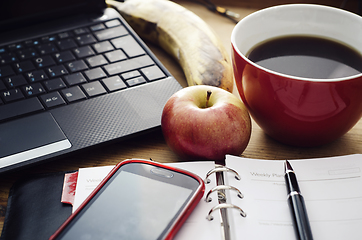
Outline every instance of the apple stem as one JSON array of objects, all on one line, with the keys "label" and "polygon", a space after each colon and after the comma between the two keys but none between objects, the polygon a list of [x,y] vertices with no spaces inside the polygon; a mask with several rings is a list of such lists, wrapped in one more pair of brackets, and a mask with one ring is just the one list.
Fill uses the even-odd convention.
[{"label": "apple stem", "polygon": [[208,108],[209,100],[212,93],[211,89],[210,91],[209,89],[207,92],[206,104],[205,108]]}]

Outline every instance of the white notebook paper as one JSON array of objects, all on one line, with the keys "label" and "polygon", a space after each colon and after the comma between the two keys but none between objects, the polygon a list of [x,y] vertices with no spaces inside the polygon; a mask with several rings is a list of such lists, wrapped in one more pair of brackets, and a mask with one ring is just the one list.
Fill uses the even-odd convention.
[{"label": "white notebook paper", "polygon": [[[247,216],[242,218],[238,209],[228,208],[226,212],[227,216],[220,214],[220,210],[211,213],[213,221],[206,220],[210,210],[219,204],[217,191],[210,193],[212,201],[208,203],[205,198],[209,191],[217,185],[215,174],[209,176],[211,182],[206,185],[205,196],[184,224],[176,236],[176,240],[195,239],[199,240],[228,239],[228,234],[231,240],[275,240],[296,240],[287,201],[287,192],[284,180],[284,161],[274,160],[261,160],[238,157],[227,155],[226,160],[226,166],[238,173],[241,179],[237,180],[234,173],[229,171],[223,172],[224,184],[234,187],[244,194],[244,198],[239,198],[236,190],[226,190],[226,203],[234,204],[246,212]],[[362,154],[356,154],[347,156],[300,160],[289,160],[297,176],[300,188],[305,200],[313,235],[315,240],[339,240],[343,239],[354,240],[362,240]],[[101,168],[88,168],[79,170],[78,181],[75,200],[80,202],[87,197],[86,189],[90,190],[89,180],[96,176],[96,171],[101,172]],[[173,163],[169,165],[194,172],[204,179],[209,171],[215,168],[215,163],[208,161],[203,162],[195,162]]]},{"label": "white notebook paper", "polygon": [[[297,176],[301,192],[304,198],[312,230],[314,240],[340,240],[344,239],[353,240],[362,240],[362,155],[350,155],[341,157],[300,160],[291,160],[290,162]],[[226,162],[227,166],[234,169],[240,174],[241,180],[236,180],[231,174],[227,174],[226,182],[237,187],[244,195],[244,199],[238,199],[231,191],[229,194],[231,202],[243,208],[247,213],[247,218],[241,218],[236,211],[229,211],[233,231],[234,239],[267,239],[290,240],[295,238],[289,207],[287,201],[287,193],[284,178],[284,161],[252,160],[228,156]]]}]

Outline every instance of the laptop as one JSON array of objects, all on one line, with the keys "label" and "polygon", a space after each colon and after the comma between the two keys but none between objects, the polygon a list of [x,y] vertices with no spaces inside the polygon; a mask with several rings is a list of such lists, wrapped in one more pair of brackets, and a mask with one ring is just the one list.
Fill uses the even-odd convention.
[{"label": "laptop", "polygon": [[175,79],[152,53],[124,20],[117,11],[106,6],[105,0],[0,0],[0,173],[8,172],[84,150],[130,137],[158,128],[160,124],[163,106],[171,95],[182,88]]}]

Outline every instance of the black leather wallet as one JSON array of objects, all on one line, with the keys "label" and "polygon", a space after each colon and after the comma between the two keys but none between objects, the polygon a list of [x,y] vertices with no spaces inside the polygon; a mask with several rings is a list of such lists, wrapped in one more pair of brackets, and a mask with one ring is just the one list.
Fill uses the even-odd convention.
[{"label": "black leather wallet", "polygon": [[72,210],[72,206],[61,202],[62,191],[65,171],[64,172],[27,177],[15,183],[10,190],[2,234],[0,240],[44,240],[49,238],[71,214]]}]

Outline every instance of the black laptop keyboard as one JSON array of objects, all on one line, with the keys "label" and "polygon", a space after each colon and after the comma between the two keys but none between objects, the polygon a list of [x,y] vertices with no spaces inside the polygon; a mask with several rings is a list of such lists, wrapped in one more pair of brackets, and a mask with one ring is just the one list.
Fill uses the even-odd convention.
[{"label": "black laptop keyboard", "polygon": [[121,23],[117,18],[107,22],[58,33],[5,46],[0,46],[0,121],[77,102],[128,88],[166,77],[163,72]]}]

